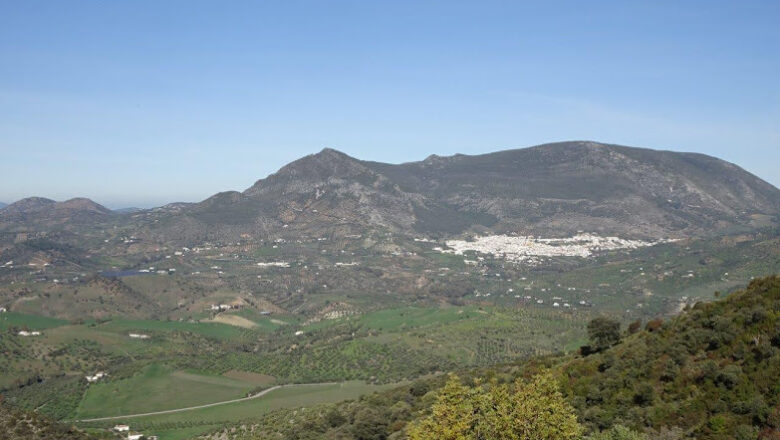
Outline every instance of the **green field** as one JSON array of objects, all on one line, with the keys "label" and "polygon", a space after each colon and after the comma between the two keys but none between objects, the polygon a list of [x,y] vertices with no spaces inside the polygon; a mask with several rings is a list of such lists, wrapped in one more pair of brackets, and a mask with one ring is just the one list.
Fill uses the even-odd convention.
[{"label": "green field", "polygon": [[478,312],[479,308],[475,306],[470,307],[443,307],[439,308],[433,307],[424,308],[420,307],[407,307],[395,309],[387,309],[374,312],[365,315],[360,318],[359,322],[367,328],[386,331],[394,331],[407,328],[411,328],[435,325],[443,325],[460,320],[467,320],[475,317]]},{"label": "green field", "polygon": [[68,324],[68,321],[59,319],[35,315],[26,314],[14,312],[4,312],[0,314],[0,330],[5,330],[11,327],[26,328],[32,330],[42,330],[56,327]]},{"label": "green field", "polygon": [[152,331],[169,332],[173,331],[188,332],[208,337],[222,339],[232,339],[240,337],[245,330],[238,327],[219,323],[207,323],[175,321],[135,320],[113,320],[99,326],[100,329],[111,331]]},{"label": "green field", "polygon": [[207,375],[178,371],[156,364],[151,364],[130,378],[112,382],[92,384],[87,390],[77,412],[77,418],[91,418],[157,411],[192,406],[244,397],[251,390],[257,386],[253,383],[214,375]]},{"label": "green field", "polygon": [[125,419],[115,419],[103,422],[81,423],[86,426],[112,426],[119,423],[127,423],[134,429],[149,435],[159,435],[161,440],[176,440],[189,438],[222,424],[255,418],[272,410],[283,408],[308,407],[318,404],[353,399],[365,394],[390,388],[399,384],[392,384],[377,386],[355,381],[341,383],[323,384],[308,384],[290,385],[270,392],[259,398],[245,401],[176,413]]}]

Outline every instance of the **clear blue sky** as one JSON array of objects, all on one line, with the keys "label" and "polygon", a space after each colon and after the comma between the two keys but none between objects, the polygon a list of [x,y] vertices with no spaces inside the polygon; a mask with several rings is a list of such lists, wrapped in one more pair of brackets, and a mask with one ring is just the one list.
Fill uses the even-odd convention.
[{"label": "clear blue sky", "polygon": [[701,152],[730,160],[780,187],[780,1],[642,1],[591,2],[329,1],[52,1],[0,0],[0,201],[9,202],[32,194],[60,200],[83,195],[112,207],[157,205],[173,201],[197,201],[224,189],[242,190],[293,159],[330,146],[362,159],[395,162],[419,160],[430,154],[473,154],[563,140],[585,139],[653,148]]}]

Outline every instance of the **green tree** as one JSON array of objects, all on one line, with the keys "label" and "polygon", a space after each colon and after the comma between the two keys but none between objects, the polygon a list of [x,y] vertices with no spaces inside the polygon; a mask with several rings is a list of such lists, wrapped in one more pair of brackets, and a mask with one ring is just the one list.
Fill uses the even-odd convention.
[{"label": "green tree", "polygon": [[480,416],[477,426],[478,438],[496,440],[566,440],[578,438],[582,431],[576,419],[573,408],[567,403],[558,389],[558,385],[551,374],[545,373],[534,377],[530,383],[525,383],[519,380],[510,385],[499,385],[494,383],[480,398]]},{"label": "green tree", "polygon": [[616,344],[620,341],[620,323],[616,320],[604,317],[599,317],[590,321],[587,327],[589,339],[591,344],[591,348],[595,351],[600,351],[610,347]]},{"label": "green tree", "polygon": [[473,432],[475,422],[474,405],[474,391],[461,384],[460,379],[455,375],[450,375],[449,379],[438,395],[437,400],[432,406],[432,412],[430,416],[412,425],[408,432],[410,440],[466,440],[474,437],[469,435]]},{"label": "green tree", "polygon": [[382,414],[379,410],[372,407],[362,408],[356,415],[352,427],[354,438],[358,440],[383,440],[387,438],[387,432],[388,418],[386,414]]},{"label": "green tree", "polygon": [[457,377],[452,377],[434,405],[432,415],[412,425],[408,432],[410,440],[554,440],[572,440],[580,437],[582,430],[575,417],[574,410],[565,400],[559,391],[554,378],[549,373],[535,376],[529,384],[519,380],[512,384],[500,384],[493,382],[488,386],[466,387],[460,384]]}]

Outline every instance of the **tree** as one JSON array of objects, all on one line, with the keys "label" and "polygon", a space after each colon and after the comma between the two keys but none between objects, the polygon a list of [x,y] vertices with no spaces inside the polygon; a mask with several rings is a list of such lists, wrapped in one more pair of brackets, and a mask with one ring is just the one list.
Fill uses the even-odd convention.
[{"label": "tree", "polygon": [[324,419],[328,426],[332,427],[336,427],[340,426],[344,424],[348,421],[346,417],[339,411],[337,407],[333,407],[325,414]]},{"label": "tree", "polygon": [[478,385],[474,388],[464,387],[454,375],[440,394],[430,416],[411,425],[408,433],[411,440],[571,440],[580,438],[582,430],[576,419],[573,408],[563,398],[552,375],[543,374],[535,377],[529,384],[519,380],[512,384],[499,384],[494,381],[487,385]]},{"label": "tree", "polygon": [[383,440],[387,438],[387,426],[389,422],[387,414],[382,414],[379,410],[372,407],[366,407],[357,412],[352,427],[354,438],[358,440]]},{"label": "tree", "polygon": [[614,345],[620,341],[620,323],[616,320],[604,317],[599,317],[590,321],[587,327],[590,342],[593,350],[597,351],[601,351]]},{"label": "tree", "polygon": [[572,407],[568,404],[559,391],[557,383],[551,374],[545,373],[534,377],[530,383],[525,383],[519,380],[510,385],[492,384],[481,400],[480,417],[477,430],[480,439],[503,440],[566,440],[579,438],[582,430],[578,423]]},{"label": "tree", "polygon": [[437,397],[437,401],[432,406],[432,415],[410,426],[409,433],[409,440],[464,440],[474,438],[468,435],[473,431],[475,422],[474,405],[474,391],[463,385],[457,375],[450,375],[449,379]]}]

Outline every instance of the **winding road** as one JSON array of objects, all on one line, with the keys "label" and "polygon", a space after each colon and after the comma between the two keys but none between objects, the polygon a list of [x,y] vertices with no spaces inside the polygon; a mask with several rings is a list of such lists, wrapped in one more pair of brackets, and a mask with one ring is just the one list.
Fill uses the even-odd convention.
[{"label": "winding road", "polygon": [[247,397],[195,406],[175,409],[127,415],[84,419],[74,420],[74,422],[91,422],[142,417],[174,413],[205,408],[233,403],[255,399],[263,396],[275,390],[291,386],[314,385],[331,385],[338,384],[338,382],[325,382],[323,383],[297,384],[281,385],[274,386]]}]

